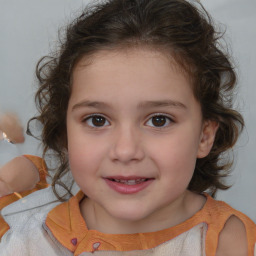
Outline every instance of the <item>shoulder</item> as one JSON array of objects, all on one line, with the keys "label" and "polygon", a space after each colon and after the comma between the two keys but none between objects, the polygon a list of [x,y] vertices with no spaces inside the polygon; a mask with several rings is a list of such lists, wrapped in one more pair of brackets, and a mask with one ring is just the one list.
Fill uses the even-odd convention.
[{"label": "shoulder", "polygon": [[220,232],[219,237],[218,245],[217,249],[216,256],[221,256],[248,255],[248,244],[247,239],[246,228],[243,222],[239,218],[234,215],[232,215],[226,222],[222,231]]}]

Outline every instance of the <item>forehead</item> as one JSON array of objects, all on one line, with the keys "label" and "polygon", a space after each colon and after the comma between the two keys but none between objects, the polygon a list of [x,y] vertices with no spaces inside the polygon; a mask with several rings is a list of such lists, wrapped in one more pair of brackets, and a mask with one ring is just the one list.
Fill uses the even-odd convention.
[{"label": "forehead", "polygon": [[181,54],[174,53],[174,52],[171,48],[167,48],[163,46],[145,45],[130,45],[125,45],[115,46],[112,48],[108,48],[104,50],[99,50],[88,55],[83,56],[78,62],[73,69],[73,73],[79,69],[93,65],[95,67],[99,64],[107,64],[107,62],[127,62],[128,58],[129,61],[134,60],[136,66],[141,62],[142,62],[146,59],[150,60],[155,59],[160,59],[170,68],[177,72],[181,72],[187,79],[192,85],[194,79],[193,75],[192,66],[188,60]]},{"label": "forehead", "polygon": [[131,97],[134,99],[144,98],[146,100],[154,100],[154,98],[163,97],[166,95],[166,98],[170,97],[174,98],[183,96],[188,98],[192,96],[192,87],[189,77],[173,59],[159,51],[155,51],[148,49],[131,49],[127,50],[100,51],[88,58],[84,57],[76,66],[73,71],[72,98],[91,97],[95,97],[103,99],[111,96],[116,97],[115,102],[119,98]]}]

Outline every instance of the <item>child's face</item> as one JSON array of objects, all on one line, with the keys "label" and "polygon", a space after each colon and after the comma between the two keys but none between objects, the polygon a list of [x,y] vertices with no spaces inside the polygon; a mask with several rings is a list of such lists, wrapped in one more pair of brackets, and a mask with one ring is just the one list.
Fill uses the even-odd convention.
[{"label": "child's face", "polygon": [[87,65],[81,61],[74,71],[72,92],[68,106],[67,121],[68,148],[70,165],[75,181],[93,204],[98,216],[104,215],[110,218],[132,221],[138,221],[160,214],[163,218],[173,211],[183,207],[183,200],[187,193],[187,188],[193,174],[197,157],[203,157],[207,155],[211,146],[211,142],[207,142],[209,135],[202,120],[200,105],[194,97],[190,83],[185,75],[161,53],[137,49],[128,51],[110,52],[100,52],[94,56],[91,63]]}]

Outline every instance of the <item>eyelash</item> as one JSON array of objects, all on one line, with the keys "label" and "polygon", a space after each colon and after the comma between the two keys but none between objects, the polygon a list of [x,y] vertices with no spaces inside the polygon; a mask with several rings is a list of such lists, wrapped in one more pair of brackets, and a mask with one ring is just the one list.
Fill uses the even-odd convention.
[{"label": "eyelash", "polygon": [[[169,115],[161,113],[157,113],[150,116],[145,123],[146,124],[150,122],[153,124],[148,126],[158,129],[163,129],[167,127],[172,123],[174,123],[174,121]],[[87,123],[87,124],[89,127],[97,129],[103,127],[110,125],[110,123],[104,115],[100,114],[93,114],[86,117],[82,120],[83,123]],[[164,125],[160,126],[155,126],[152,122],[153,118],[157,118],[155,117],[163,117],[164,119]],[[97,117],[98,118],[102,118],[104,122],[104,124],[99,126],[94,125],[92,119]],[[107,121],[107,125],[105,124]],[[91,124],[88,123],[91,122]],[[166,123],[167,121],[167,125]]]}]

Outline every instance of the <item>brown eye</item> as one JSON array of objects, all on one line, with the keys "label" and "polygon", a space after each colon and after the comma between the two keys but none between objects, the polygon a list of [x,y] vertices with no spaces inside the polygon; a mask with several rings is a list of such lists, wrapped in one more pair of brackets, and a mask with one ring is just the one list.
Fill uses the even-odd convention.
[{"label": "brown eye", "polygon": [[91,116],[89,117],[85,120],[87,124],[88,125],[92,127],[102,127],[108,125],[109,125],[109,123],[106,119],[105,117],[98,115],[93,115],[95,116]]},{"label": "brown eye", "polygon": [[155,116],[157,117],[153,117],[152,120],[152,124],[155,126],[164,126],[166,123],[166,117],[162,116]]},{"label": "brown eye", "polygon": [[159,128],[163,127],[168,126],[172,121],[169,117],[162,115],[157,115],[152,117],[147,121],[146,125],[154,127],[161,127]]}]

